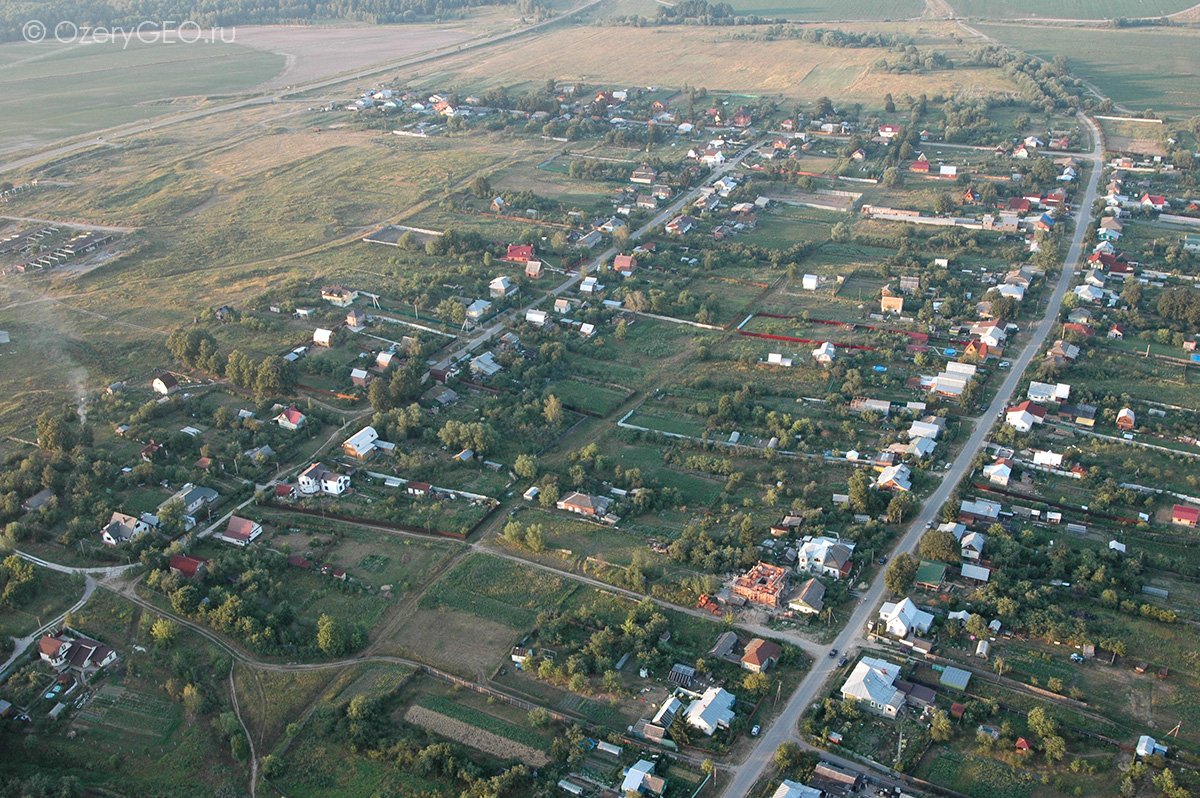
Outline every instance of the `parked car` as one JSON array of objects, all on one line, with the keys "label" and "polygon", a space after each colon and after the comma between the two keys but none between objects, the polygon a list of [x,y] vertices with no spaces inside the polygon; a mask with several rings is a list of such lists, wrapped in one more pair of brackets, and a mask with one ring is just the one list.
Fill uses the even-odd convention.
[{"label": "parked car", "polygon": [[832,648],[829,653],[829,657],[832,658],[836,657],[838,653],[838,651],[836,648]]},{"label": "parked car", "polygon": [[752,737],[757,737],[759,734],[761,729],[760,725],[754,725],[750,732]]}]

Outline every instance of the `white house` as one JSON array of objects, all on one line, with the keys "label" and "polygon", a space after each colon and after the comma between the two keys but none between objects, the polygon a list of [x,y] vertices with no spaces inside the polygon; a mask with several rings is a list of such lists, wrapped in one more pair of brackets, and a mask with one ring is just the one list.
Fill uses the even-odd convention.
[{"label": "white house", "polygon": [[1060,403],[1065,401],[1069,398],[1071,385],[1063,383],[1051,384],[1032,381],[1028,389],[1027,398],[1035,402],[1055,402]]},{"label": "white house", "polygon": [[1033,455],[1033,460],[1034,464],[1057,468],[1061,466],[1064,458],[1063,454],[1054,452],[1049,450],[1034,450]]},{"label": "white house", "polygon": [[802,288],[805,290],[814,291],[818,289],[819,283],[819,277],[814,274],[805,274],[802,278]]},{"label": "white house", "polygon": [[343,494],[350,486],[350,477],[330,471],[321,463],[313,463],[297,477],[297,487],[300,493],[306,495],[314,495],[320,493],[337,496]]},{"label": "white house", "polygon": [[486,315],[491,306],[491,302],[483,299],[477,299],[467,305],[466,314],[467,318],[473,321],[479,321]]},{"label": "white house", "polygon": [[965,533],[960,542],[961,548],[961,556],[966,560],[978,561],[981,557],[983,549],[986,544],[987,536],[983,533],[973,531]]},{"label": "white house", "polygon": [[928,632],[935,617],[930,613],[919,610],[911,598],[906,598],[899,602],[888,602],[883,604],[879,612],[879,620],[885,624],[888,633],[898,638],[903,638],[911,634],[922,634]]},{"label": "white house", "polygon": [[822,365],[827,365],[832,363],[836,355],[836,348],[831,342],[824,342],[816,349],[812,350],[812,358]]},{"label": "white house", "polygon": [[796,568],[798,572],[817,573],[841,579],[849,574],[853,552],[855,545],[853,541],[845,541],[825,536],[806,539],[797,552],[797,564]]},{"label": "white house", "polygon": [[942,427],[934,423],[922,421],[913,421],[907,432],[908,439],[921,438],[937,439],[942,431]]},{"label": "white house", "polygon": [[526,322],[538,327],[544,326],[549,321],[549,315],[546,311],[530,309],[526,313]]},{"label": "white house", "polygon": [[102,540],[106,545],[115,546],[133,539],[143,533],[149,531],[150,525],[144,520],[119,512],[113,512],[110,521],[101,531]]},{"label": "white house", "polygon": [[691,702],[686,711],[686,720],[689,725],[699,730],[708,736],[712,736],[718,729],[727,729],[735,714],[733,708],[735,696],[722,688],[709,687],[700,698]]},{"label": "white house", "polygon": [[332,346],[333,336],[333,330],[319,328],[314,331],[312,339],[314,344],[328,347]]},{"label": "white house", "polygon": [[293,406],[284,410],[274,419],[278,425],[282,428],[290,430],[296,430],[303,426],[306,420],[306,416],[295,407]]},{"label": "white house", "polygon": [[368,459],[375,451],[379,437],[378,432],[371,426],[366,426],[347,439],[343,444],[343,450],[345,454],[360,460]]},{"label": "white house", "polygon": [[997,462],[983,467],[983,474],[991,483],[1004,487],[1008,485],[1011,477],[1012,469],[1006,462]]},{"label": "white house", "polygon": [[872,711],[887,717],[895,717],[907,701],[905,693],[895,687],[894,683],[900,673],[900,667],[884,660],[865,656],[855,667],[841,689],[842,698],[862,702],[868,705]]},{"label": "white house", "polygon": [[911,471],[906,464],[896,464],[887,467],[880,473],[876,481],[876,486],[881,489],[903,492],[911,490]]},{"label": "white house", "polygon": [[153,379],[152,384],[152,389],[157,393],[166,396],[171,394],[178,390],[178,382],[171,374],[163,374]]},{"label": "white house", "polygon": [[493,298],[502,298],[513,295],[519,290],[519,286],[506,275],[502,275],[493,279],[489,285],[490,296]]},{"label": "white house", "polygon": [[800,783],[785,779],[780,784],[770,798],[821,798],[825,794],[820,790],[816,789]]}]

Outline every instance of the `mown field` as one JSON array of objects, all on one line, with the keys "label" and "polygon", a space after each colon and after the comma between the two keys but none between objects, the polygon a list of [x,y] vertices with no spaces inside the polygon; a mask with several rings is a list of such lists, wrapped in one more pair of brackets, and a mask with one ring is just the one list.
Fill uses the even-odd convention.
[{"label": "mown field", "polygon": [[1068,69],[1072,75],[1091,81],[1115,103],[1137,110],[1149,109],[1185,117],[1193,115],[1200,109],[1200,33],[1189,29],[1165,28],[1115,29],[986,24],[978,26],[981,32],[1031,54],[1050,60],[1059,54],[1068,54]]},{"label": "mown field", "polygon": [[50,41],[37,44],[9,43],[0,47],[7,64],[0,76],[0,152],[38,145],[82,133],[187,110],[204,101],[206,96],[244,91],[272,77],[284,67],[285,57],[236,44],[141,44],[135,38],[130,42],[92,43],[84,47]]}]

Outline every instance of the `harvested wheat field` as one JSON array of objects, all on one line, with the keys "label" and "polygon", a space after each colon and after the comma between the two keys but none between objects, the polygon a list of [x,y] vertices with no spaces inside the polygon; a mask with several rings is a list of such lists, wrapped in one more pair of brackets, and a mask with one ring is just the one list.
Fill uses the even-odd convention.
[{"label": "harvested wheat field", "polygon": [[[662,28],[590,27],[555,30],[532,41],[473,55],[438,73],[440,79],[450,74],[456,90],[477,90],[493,84],[524,80],[540,84],[550,77],[561,80],[620,85],[700,85],[712,91],[736,90],[740,92],[773,95],[793,99],[815,99],[824,95],[846,99],[878,99],[884,92],[926,94],[1013,90],[998,69],[945,70],[916,75],[891,74],[872,68],[876,60],[890,53],[876,48],[834,48],[792,40],[750,42],[736,37],[750,34],[740,27],[737,33],[706,28]],[[622,58],[612,58],[614,52],[622,52]]]}]

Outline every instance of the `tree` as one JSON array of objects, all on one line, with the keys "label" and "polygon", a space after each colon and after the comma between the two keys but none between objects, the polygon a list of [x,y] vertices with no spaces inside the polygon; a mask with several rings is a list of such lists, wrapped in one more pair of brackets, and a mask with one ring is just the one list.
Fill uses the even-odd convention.
[{"label": "tree", "polygon": [[886,187],[894,187],[901,185],[902,174],[899,168],[894,166],[890,166],[885,169],[881,178],[881,184]]},{"label": "tree", "polygon": [[958,562],[962,551],[952,532],[936,528],[925,531],[920,542],[920,554],[926,559],[949,563]]},{"label": "tree", "polygon": [[248,742],[243,734],[237,733],[230,738],[231,754],[235,760],[242,762],[247,761],[250,755],[250,750]]},{"label": "tree", "polygon": [[627,334],[628,327],[626,321],[622,318],[615,329],[614,334],[617,340],[624,340]]},{"label": "tree", "polygon": [[748,673],[743,680],[743,685],[747,691],[756,695],[763,695],[770,686],[771,682],[770,678],[766,673],[758,672],[753,673]]},{"label": "tree", "polygon": [[1057,732],[1057,721],[1052,717],[1046,714],[1045,709],[1040,706],[1036,706],[1029,711],[1027,718],[1028,726],[1033,734],[1042,739],[1052,736]]},{"label": "tree", "polygon": [[538,472],[538,461],[536,455],[522,454],[516,458],[514,465],[514,472],[520,477],[527,479],[536,479]]},{"label": "tree", "polygon": [[78,440],[78,419],[74,411],[69,406],[65,406],[58,412],[50,410],[44,412],[37,418],[37,442],[40,448],[49,451],[64,451],[72,449]]},{"label": "tree", "polygon": [[715,786],[716,780],[716,774],[717,770],[712,758],[705,758],[701,764],[701,772],[708,778],[712,778]]},{"label": "tree", "polygon": [[952,736],[953,730],[949,716],[943,710],[938,710],[934,713],[931,725],[931,737],[936,742],[947,742]]},{"label": "tree", "polygon": [[1052,763],[1059,761],[1065,756],[1066,750],[1066,745],[1064,740],[1061,736],[1055,735],[1051,735],[1042,740],[1044,756],[1047,762]]},{"label": "tree", "polygon": [[884,95],[884,108],[886,113],[894,113],[896,109],[895,103],[892,94],[889,92]]},{"label": "tree", "polygon": [[934,207],[935,213],[942,216],[946,216],[953,212],[956,206],[954,201],[949,193],[943,191],[935,200]]},{"label": "tree", "polygon": [[489,180],[484,175],[478,175],[470,182],[470,189],[474,195],[478,198],[484,199],[488,198],[491,193],[491,188]]},{"label": "tree", "polygon": [[151,627],[151,635],[154,640],[156,645],[161,648],[169,648],[174,639],[177,629],[174,622],[166,618],[158,618]]},{"label": "tree", "polygon": [[838,222],[831,230],[830,240],[839,243],[849,241],[851,234],[849,226],[845,221]]},{"label": "tree", "polygon": [[554,426],[561,425],[564,419],[564,413],[562,403],[557,397],[552,394],[546,398],[543,413],[545,418],[548,423]]},{"label": "tree", "polygon": [[541,524],[532,524],[526,529],[525,546],[535,553],[539,553],[545,550],[546,546],[546,536],[543,528]]},{"label": "tree", "polygon": [[889,566],[885,574],[885,584],[889,591],[898,594],[906,593],[912,586],[919,564],[908,553],[901,553],[895,557]]},{"label": "tree", "polygon": [[795,770],[799,768],[804,758],[804,753],[798,744],[794,742],[783,742],[777,748],[774,757],[774,763],[782,774],[794,774]]},{"label": "tree", "polygon": [[887,510],[887,515],[889,522],[898,524],[902,522],[906,516],[915,505],[915,500],[909,492],[901,492],[895,494],[889,502]]},{"label": "tree", "polygon": [[185,711],[190,715],[196,715],[202,713],[204,706],[204,697],[197,685],[193,684],[188,684],[183,688],[182,697],[182,701]]},{"label": "tree", "polygon": [[326,655],[337,656],[344,653],[346,645],[345,634],[336,620],[328,614],[322,614],[318,620],[317,631],[317,645]]}]

